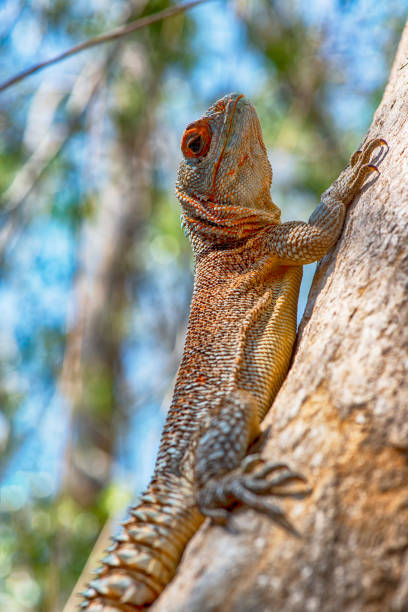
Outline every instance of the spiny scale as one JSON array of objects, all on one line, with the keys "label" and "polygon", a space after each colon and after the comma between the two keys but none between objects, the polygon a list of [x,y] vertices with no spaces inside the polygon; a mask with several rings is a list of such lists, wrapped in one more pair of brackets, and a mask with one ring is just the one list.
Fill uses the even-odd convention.
[{"label": "spiny scale", "polygon": [[[185,546],[204,519],[193,502],[191,495],[186,496],[186,485],[180,484],[178,495],[171,491],[165,496],[165,485],[156,483],[150,487],[149,493],[143,496],[141,505],[131,510],[130,517],[123,525],[123,530],[109,548],[109,552],[102,560],[103,565],[96,578],[90,581],[88,588],[82,595],[87,599],[82,608],[93,612],[113,610],[123,612],[140,609],[154,601],[166,585],[173,577]],[[185,503],[190,497],[190,504]]]}]

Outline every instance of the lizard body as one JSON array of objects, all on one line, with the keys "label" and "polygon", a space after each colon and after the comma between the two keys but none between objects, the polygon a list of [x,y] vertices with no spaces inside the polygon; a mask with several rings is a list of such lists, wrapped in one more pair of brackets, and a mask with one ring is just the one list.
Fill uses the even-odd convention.
[{"label": "lizard body", "polygon": [[[260,433],[260,425],[283,381],[288,369],[295,337],[297,304],[303,264],[318,260],[332,247],[341,232],[346,209],[360,190],[366,177],[377,168],[369,163],[374,148],[387,144],[381,139],[372,140],[352,156],[350,164],[335,183],[323,194],[322,201],[308,222],[280,223],[280,211],[270,198],[272,174],[255,109],[242,94],[230,94],[214,104],[201,119],[187,126],[182,141],[183,160],[180,165],[176,190],[182,206],[184,226],[192,245],[196,261],[194,289],[185,346],[152,480],[139,505],[130,509],[130,516],[86,592],[82,609],[94,612],[129,612],[149,606],[173,577],[186,544],[207,516],[220,523],[227,523],[231,506],[239,503],[266,513],[284,526],[290,526],[281,510],[264,497],[283,493],[285,485],[299,476],[282,464],[261,465],[255,456],[246,456],[250,445]],[[266,478],[277,469],[277,475]]]}]

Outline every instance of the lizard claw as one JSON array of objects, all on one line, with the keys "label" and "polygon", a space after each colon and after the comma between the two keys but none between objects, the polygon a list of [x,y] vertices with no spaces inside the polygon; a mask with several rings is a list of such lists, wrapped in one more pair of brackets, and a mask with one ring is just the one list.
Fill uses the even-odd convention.
[{"label": "lizard claw", "polygon": [[[273,489],[286,484],[295,480],[299,480],[306,483],[306,479],[299,473],[288,471],[286,471],[269,481],[265,479],[260,479],[259,476],[247,481],[246,485],[249,490],[257,494],[262,494],[273,493]],[[287,492],[281,492],[279,496],[291,496],[298,495],[298,492],[291,491]],[[305,494],[303,490],[301,494]]]},{"label": "lizard claw", "polygon": [[[293,471],[284,463],[267,463],[253,473],[248,473],[252,467],[264,462],[260,455],[256,454],[245,457],[239,468],[217,479],[213,478],[206,483],[198,493],[197,500],[200,510],[204,515],[210,517],[214,523],[225,526],[234,533],[238,530],[231,523],[231,509],[238,505],[253,509],[268,516],[285,529],[295,535],[299,535],[285,516],[284,512],[278,506],[263,498],[264,495],[273,495],[281,497],[290,497],[302,498],[309,494],[311,490],[303,489],[299,490],[287,489],[286,486],[294,481],[307,482],[302,474]],[[280,472],[271,479],[265,478],[273,472]]]},{"label": "lizard claw", "polygon": [[241,464],[241,470],[243,473],[247,473],[251,471],[255,466],[261,464],[259,463],[264,463],[264,459],[262,457],[260,453],[255,453],[247,455],[242,461]]},{"label": "lizard claw", "polygon": [[[253,476],[257,479],[262,479],[266,476],[274,471],[281,470],[279,469],[284,469],[291,473],[291,474],[295,474],[295,472],[291,472],[290,468],[285,463],[279,462],[267,462],[263,468],[256,472]],[[301,479],[306,480],[302,475]],[[297,477],[299,475],[296,473]]]},{"label": "lizard claw", "polygon": [[378,168],[375,164],[367,164],[367,168],[371,170],[371,172],[376,172],[376,173],[380,174],[380,172]]},{"label": "lizard claw", "polygon": [[376,148],[380,147],[384,147],[386,148],[385,152],[388,152],[389,146],[386,140],[382,138],[376,138],[367,141],[362,148],[358,150],[353,153],[350,159],[350,166],[353,167],[359,162],[362,164],[366,163],[370,158],[372,153]]},{"label": "lizard claw", "polygon": [[258,477],[264,476],[274,470],[284,468],[288,469],[287,464],[280,462],[276,463],[268,462],[265,466],[265,461],[260,453],[254,453],[246,456],[241,462],[240,469],[242,473],[247,473],[251,471],[255,466],[263,463],[265,467],[258,473]]},{"label": "lizard claw", "polygon": [[367,162],[370,158],[371,154],[376,148],[384,146],[389,149],[388,143],[382,138],[374,138],[374,139],[367,140],[362,149],[363,159],[363,163]]},{"label": "lizard claw", "polygon": [[[380,147],[386,147],[386,152],[389,150],[388,143],[382,138],[375,138],[365,142],[361,149],[353,153],[350,159],[350,164],[339,177],[334,185],[334,191],[332,195],[347,204],[350,204],[362,188],[368,176],[374,172],[378,175],[380,174],[376,164],[370,162],[373,152]],[[373,160],[378,164],[380,160],[378,156]]]}]

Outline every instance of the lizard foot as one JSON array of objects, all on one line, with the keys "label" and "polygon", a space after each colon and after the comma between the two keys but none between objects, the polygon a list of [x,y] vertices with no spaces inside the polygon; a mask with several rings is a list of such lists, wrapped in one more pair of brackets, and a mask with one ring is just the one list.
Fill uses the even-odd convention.
[{"label": "lizard foot", "polygon": [[[388,152],[388,143],[382,138],[376,138],[367,141],[361,149],[357,151],[351,156],[349,165],[335,182],[333,186],[336,193],[331,193],[337,198],[347,204],[351,202],[359,192],[367,178],[372,173],[380,174],[376,164],[370,163],[373,152],[380,147],[385,147]],[[380,160],[374,159],[378,162]]]},{"label": "lizard foot", "polygon": [[382,146],[386,147],[386,152],[389,149],[388,144],[384,139],[380,138],[376,138],[367,141],[364,145],[362,149],[354,152],[350,159],[350,167],[356,166],[357,162],[363,163],[367,163],[371,157],[371,153],[377,148]]},{"label": "lizard foot", "polygon": [[[197,503],[202,514],[211,518],[214,523],[224,525],[231,531],[236,532],[236,528],[231,523],[231,509],[238,505],[253,509],[270,517],[277,523],[295,535],[299,535],[288,520],[280,507],[263,498],[262,495],[272,495],[280,497],[288,496],[302,498],[309,494],[309,490],[299,490],[287,489],[286,486],[294,481],[306,482],[305,478],[300,474],[291,470],[285,463],[265,463],[258,454],[246,456],[239,467],[217,479],[212,477],[197,494]],[[251,473],[251,469],[260,464],[264,465]],[[271,473],[276,473],[271,479],[266,478]]]}]

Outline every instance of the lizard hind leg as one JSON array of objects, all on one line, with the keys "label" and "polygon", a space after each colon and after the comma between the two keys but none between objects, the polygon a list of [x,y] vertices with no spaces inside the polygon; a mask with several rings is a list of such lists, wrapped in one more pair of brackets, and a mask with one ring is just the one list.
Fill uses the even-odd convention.
[{"label": "lizard hind leg", "polygon": [[[198,488],[197,503],[201,513],[211,518],[213,522],[231,527],[230,512],[234,506],[239,505],[251,508],[269,516],[276,522],[296,535],[296,532],[279,507],[266,499],[265,494],[280,497],[292,495],[298,497],[303,496],[306,492],[287,489],[286,485],[296,480],[305,482],[304,476],[292,471],[283,463],[264,463],[259,454],[246,455],[249,446],[260,433],[258,415],[255,398],[246,391],[238,390],[220,402],[215,415],[211,419],[211,423],[199,441],[196,456],[195,475]],[[272,472],[276,474],[273,478],[267,478]]]}]

